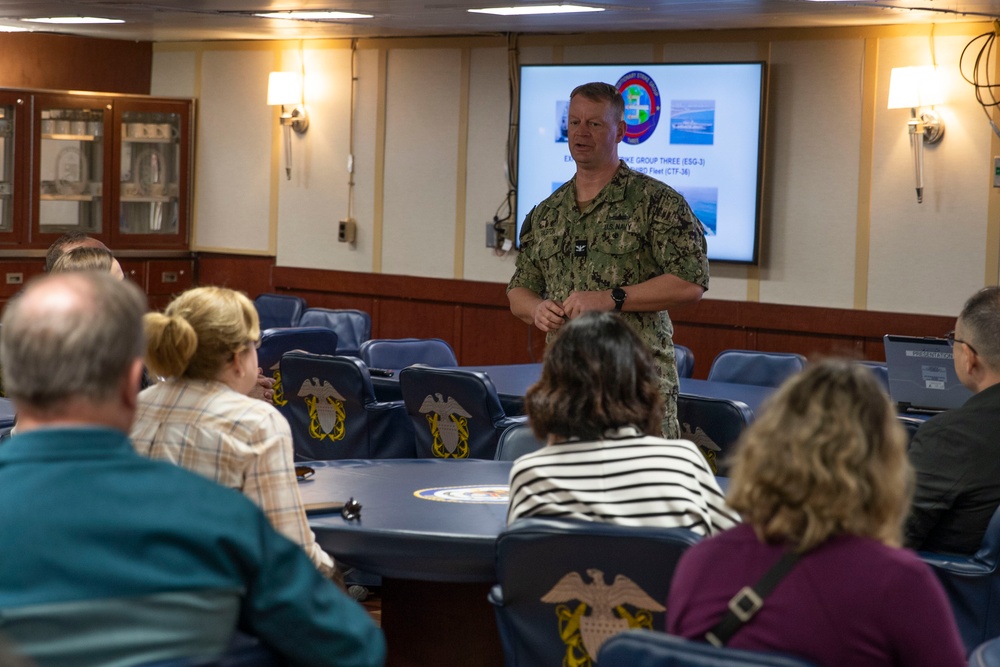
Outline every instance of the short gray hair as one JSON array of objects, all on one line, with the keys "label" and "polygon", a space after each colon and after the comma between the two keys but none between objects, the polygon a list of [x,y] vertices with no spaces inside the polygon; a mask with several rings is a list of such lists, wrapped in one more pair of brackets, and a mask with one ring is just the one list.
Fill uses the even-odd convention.
[{"label": "short gray hair", "polygon": [[97,402],[108,399],[114,394],[134,360],[142,356],[144,345],[142,317],[147,308],[145,296],[130,281],[119,281],[109,274],[90,272],[73,272],[40,277],[30,282],[23,292],[9,302],[3,314],[0,332],[0,365],[7,395],[15,401],[42,410],[49,409],[72,397],[81,396]]},{"label": "short gray hair", "polygon": [[959,319],[964,329],[963,334],[977,353],[992,370],[1000,372],[1000,287],[994,286],[983,288],[968,299],[959,315]]}]

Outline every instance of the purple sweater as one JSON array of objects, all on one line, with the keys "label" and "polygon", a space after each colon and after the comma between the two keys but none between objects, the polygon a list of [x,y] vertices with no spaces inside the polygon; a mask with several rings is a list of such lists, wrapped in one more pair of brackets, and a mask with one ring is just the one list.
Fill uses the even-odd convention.
[{"label": "purple sweater", "polygon": [[[882,667],[887,665],[941,667],[966,665],[964,648],[944,592],[928,566],[909,550],[890,548],[872,539],[844,535],[833,538],[805,555],[776,587],[758,614],[734,634],[728,645],[735,648],[774,651],[798,656],[829,667]],[[667,605],[667,632],[699,641],[721,618],[728,602],[743,585],[754,585],[781,556],[781,547],[759,543],[750,525],[741,525],[695,545],[683,555],[675,572]]]}]

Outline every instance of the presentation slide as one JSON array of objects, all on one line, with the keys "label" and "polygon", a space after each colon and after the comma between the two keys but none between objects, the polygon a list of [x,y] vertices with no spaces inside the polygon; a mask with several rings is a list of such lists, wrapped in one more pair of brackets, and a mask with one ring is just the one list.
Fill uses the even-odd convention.
[{"label": "presentation slide", "polygon": [[633,169],[661,180],[682,193],[705,228],[710,260],[751,263],[757,260],[763,97],[763,63],[751,63],[521,66],[520,74],[520,105],[517,192],[518,237],[526,213],[574,175],[576,169],[568,148],[567,115],[570,93],[577,85],[598,80],[615,85],[625,100],[626,135],[619,145],[619,156]]}]

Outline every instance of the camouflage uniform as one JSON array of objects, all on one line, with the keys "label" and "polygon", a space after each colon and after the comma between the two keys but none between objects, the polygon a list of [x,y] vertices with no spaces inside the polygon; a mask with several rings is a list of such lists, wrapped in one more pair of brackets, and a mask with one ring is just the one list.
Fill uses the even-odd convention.
[{"label": "camouflage uniform", "polygon": [[[521,249],[514,274],[507,288],[524,287],[546,298],[562,303],[573,291],[598,291],[637,284],[664,274],[670,274],[707,288],[709,277],[706,242],[702,226],[682,196],[662,182],[632,170],[622,162],[613,178],[581,214],[576,208],[575,180],[568,181],[530,212],[521,236]],[[663,427],[665,438],[679,437],[676,408],[678,382],[672,339],[673,328],[668,313],[662,312],[624,312],[620,313],[652,350],[660,373],[661,388],[667,406]],[[578,254],[577,244],[586,241],[586,250]]]}]

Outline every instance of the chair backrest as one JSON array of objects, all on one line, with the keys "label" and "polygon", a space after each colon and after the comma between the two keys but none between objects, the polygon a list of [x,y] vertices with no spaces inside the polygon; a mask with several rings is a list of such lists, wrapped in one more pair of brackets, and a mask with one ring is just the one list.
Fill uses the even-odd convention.
[{"label": "chair backrest", "polygon": [[352,309],[307,308],[300,319],[299,326],[322,326],[332,330],[338,335],[338,343],[337,354],[342,355],[359,356],[360,345],[371,338],[371,318],[369,314],[363,311]]},{"label": "chair backrest", "polygon": [[509,426],[526,421],[526,417],[507,417],[501,405],[494,385],[486,373],[454,368],[437,368],[415,365],[403,369],[399,374],[400,390],[415,431],[417,456],[425,458],[463,458],[494,459],[500,434]]},{"label": "chair backrest", "polygon": [[402,401],[380,402],[376,400],[367,368],[357,357],[321,355],[298,351],[284,353],[280,363],[280,369],[297,459],[303,460],[329,460],[355,458],[412,458],[416,455],[413,427]]},{"label": "chair backrest", "polygon": [[814,664],[806,660],[786,655],[713,646],[706,643],[690,641],[660,632],[637,630],[620,633],[611,638],[602,646],[597,662],[600,667],[807,667]]},{"label": "chair backrest", "polygon": [[687,378],[691,378],[693,375],[695,361],[693,352],[686,346],[674,343],[674,348],[678,377]]},{"label": "chair backrest", "polygon": [[681,437],[690,440],[700,447],[715,474],[723,474],[727,466],[725,462],[733,446],[745,427],[753,420],[753,412],[746,404],[736,400],[691,396],[680,394],[677,400],[678,421],[681,429]]},{"label": "chair backrest", "polygon": [[446,341],[436,338],[404,338],[400,339],[373,339],[365,341],[360,348],[360,357],[370,367],[388,369],[400,369],[413,364],[421,364],[437,367],[454,367],[458,365],[453,349]]},{"label": "chair backrest", "polygon": [[274,393],[272,402],[287,419],[291,416],[286,406],[288,402],[281,376],[280,361],[284,353],[294,350],[299,350],[320,354],[334,354],[337,346],[337,335],[330,330],[322,327],[293,327],[272,329],[263,331],[258,352],[258,364],[265,376],[274,379]]},{"label": "chair backrest", "polygon": [[512,461],[526,454],[544,447],[546,443],[538,439],[534,434],[529,424],[523,423],[508,427],[500,436],[497,447],[496,460]]},{"label": "chair backrest", "polygon": [[613,635],[631,628],[662,628],[665,624],[665,602],[675,566],[683,552],[701,537],[685,529],[666,529],[558,519],[530,518],[515,521],[500,534],[496,543],[496,584],[489,595],[496,612],[506,665],[590,665],[604,642]]},{"label": "chair backrest", "polygon": [[261,330],[282,327],[294,327],[299,325],[299,319],[307,306],[305,299],[297,296],[271,293],[264,293],[257,296],[254,300],[254,305],[258,313]]},{"label": "chair backrest", "polygon": [[989,639],[1000,636],[1000,538],[1000,507],[998,507],[987,526],[981,546],[975,554],[968,556],[922,552],[918,553],[922,560],[929,564],[946,592],[967,653]]},{"label": "chair backrest", "polygon": [[873,373],[880,383],[880,384],[888,394],[889,388],[889,377],[887,364],[884,362],[869,360],[857,360],[859,364],[869,369]]},{"label": "chair backrest", "polygon": [[740,350],[725,350],[717,355],[713,361],[707,380],[714,381],[774,387],[778,387],[787,378],[802,370],[806,364],[806,358],[798,354]]}]

